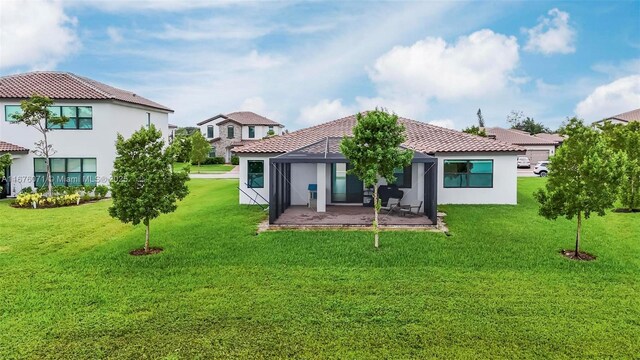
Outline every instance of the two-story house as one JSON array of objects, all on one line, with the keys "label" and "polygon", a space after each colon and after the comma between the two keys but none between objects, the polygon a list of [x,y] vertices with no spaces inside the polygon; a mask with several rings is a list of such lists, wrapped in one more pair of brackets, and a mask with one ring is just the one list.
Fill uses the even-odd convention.
[{"label": "two-story house", "polygon": [[246,111],[240,111],[227,114],[219,114],[203,121],[197,124],[201,132],[211,144],[211,156],[224,157],[226,163],[230,163],[234,150],[253,141],[262,139],[271,135],[281,135],[284,128],[284,125],[252,112]]},{"label": "two-story house", "polygon": [[55,102],[49,109],[53,114],[66,116],[69,122],[48,131],[48,139],[55,152],[51,159],[51,167],[54,185],[85,185],[108,184],[116,155],[115,144],[117,133],[129,138],[133,132],[151,124],[162,131],[166,142],[169,138],[168,114],[174,112],[169,108],[129,91],[122,90],[88,78],[65,72],[31,72],[0,77],[0,154],[10,153],[14,161],[7,171],[9,182],[6,187],[6,195],[15,196],[24,187],[37,187],[45,185],[45,161],[33,153],[34,144],[42,139],[42,135],[34,128],[15,122],[11,115],[21,112],[20,102],[35,94],[49,97]]}]

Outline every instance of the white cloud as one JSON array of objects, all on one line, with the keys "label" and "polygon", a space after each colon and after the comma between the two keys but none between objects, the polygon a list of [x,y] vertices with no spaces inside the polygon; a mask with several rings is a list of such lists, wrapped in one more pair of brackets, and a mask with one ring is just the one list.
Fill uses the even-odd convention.
[{"label": "white cloud", "polygon": [[613,77],[621,77],[634,74],[640,74],[640,58],[636,58],[638,59],[623,60],[615,63],[611,62],[603,62],[595,64],[591,68],[595,71],[606,74]]},{"label": "white cloud", "polygon": [[555,8],[548,11],[549,17],[541,17],[537,25],[530,29],[523,29],[529,38],[527,43],[524,48],[525,51],[536,52],[542,53],[548,55],[556,53],[567,54],[575,52],[575,44],[576,32],[569,23],[569,13],[561,11]]},{"label": "white cloud", "polygon": [[437,120],[434,120],[428,121],[429,124],[442,127],[451,129],[455,129],[455,124],[453,120],[449,119],[441,119]]},{"label": "white cloud", "polygon": [[281,118],[282,116],[279,112],[275,111],[268,106],[266,101],[260,96],[256,96],[245,99],[239,106],[238,111],[250,111],[266,117],[270,119],[278,122],[282,122]]},{"label": "white cloud", "polygon": [[428,104],[426,100],[419,96],[414,96],[407,94],[406,96],[398,97],[384,97],[380,96],[376,97],[356,97],[356,101],[359,111],[370,110],[377,108],[382,108],[388,111],[393,112],[403,117],[416,118],[422,118],[426,113],[428,109]]},{"label": "white cloud", "polygon": [[485,29],[458,38],[455,44],[449,44],[441,38],[429,37],[407,47],[397,46],[379,58],[369,73],[379,92],[385,96],[405,96],[409,94],[421,96],[425,98],[450,99],[464,97],[479,97],[502,90],[509,82],[510,75],[517,66],[519,61],[518,45],[515,37],[495,33],[490,30]]},{"label": "white cloud", "polygon": [[5,68],[23,66],[39,69],[54,69],[58,62],[71,55],[79,48],[80,43],[76,34],[77,19],[66,15],[61,2],[44,0],[22,1],[13,0],[9,1],[3,1],[0,16],[0,43],[2,48],[0,52],[0,68]]},{"label": "white cloud", "polygon": [[109,26],[111,27],[107,27],[106,33],[110,40],[114,43],[118,43],[122,42],[124,38],[123,37],[122,32],[119,28],[113,27]]},{"label": "white cloud", "polygon": [[298,120],[299,123],[307,125],[313,125],[328,121],[333,120],[354,114],[356,112],[355,108],[343,105],[341,99],[337,99],[331,100],[327,99],[323,99],[316,104],[311,106],[302,107]]},{"label": "white cloud", "polygon": [[633,75],[618,79],[608,84],[597,87],[591,94],[577,105],[575,111],[576,115],[588,121],[596,121],[611,116],[638,108],[640,105],[640,75]]}]

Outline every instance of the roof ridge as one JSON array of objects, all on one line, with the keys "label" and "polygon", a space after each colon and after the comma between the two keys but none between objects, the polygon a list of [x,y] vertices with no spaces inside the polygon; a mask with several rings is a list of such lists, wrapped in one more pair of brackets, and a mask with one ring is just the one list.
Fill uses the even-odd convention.
[{"label": "roof ridge", "polygon": [[[80,82],[86,86],[90,87],[93,90],[111,99],[115,99],[115,96],[100,89],[99,89],[94,85],[89,83],[86,78],[84,78],[75,74],[69,72],[65,74],[69,76]],[[105,85],[107,84],[102,84]]]}]

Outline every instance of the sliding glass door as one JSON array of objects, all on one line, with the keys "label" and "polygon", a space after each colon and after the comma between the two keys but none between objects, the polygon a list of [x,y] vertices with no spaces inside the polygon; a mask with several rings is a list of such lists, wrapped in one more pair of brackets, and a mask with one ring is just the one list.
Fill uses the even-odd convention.
[{"label": "sliding glass door", "polygon": [[331,202],[336,203],[362,203],[363,199],[363,183],[354,175],[347,174],[347,170],[351,167],[345,163],[333,163],[331,169]]}]

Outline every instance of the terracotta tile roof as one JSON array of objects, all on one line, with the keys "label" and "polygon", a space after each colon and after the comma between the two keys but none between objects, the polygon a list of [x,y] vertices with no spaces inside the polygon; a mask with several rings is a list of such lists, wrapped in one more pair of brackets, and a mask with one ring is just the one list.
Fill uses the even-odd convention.
[{"label": "terracotta tile roof", "polygon": [[640,108],[638,109],[632,110],[627,112],[616,115],[606,119],[607,120],[620,120],[625,122],[636,121],[640,121]]},{"label": "terracotta tile roof", "polygon": [[228,121],[233,121],[241,125],[257,125],[278,126],[282,126],[281,124],[265,117],[252,112],[246,111],[241,111],[237,112],[233,112],[225,115],[223,114],[219,114],[197,123],[198,127],[219,118],[225,119],[218,124],[222,124]]},{"label": "terracotta tile roof", "polygon": [[0,77],[0,98],[11,98],[24,99],[36,94],[49,97],[53,99],[86,100],[116,100],[149,107],[166,111],[173,112],[170,108],[157,103],[129,91],[116,88],[94,80],[67,72],[43,72],[39,71]]},{"label": "terracotta tile roof", "polygon": [[515,145],[557,145],[557,142],[552,140],[547,139],[533,136],[528,133],[524,131],[513,129],[505,129],[497,127],[491,128],[485,128],[487,135],[493,135],[497,141],[501,141],[507,143]]},{"label": "terracotta tile roof", "polygon": [[15,153],[22,152],[27,152],[30,150],[29,149],[3,141],[0,141],[0,153],[13,152],[17,152]]},{"label": "terracotta tile roof", "polygon": [[[402,145],[408,148],[422,153],[451,152],[521,152],[525,151],[520,147],[498,141],[485,138],[404,118],[398,119],[406,128],[407,141]],[[328,137],[352,136],[352,129],[357,122],[356,115],[350,116],[287,134],[257,141],[253,144],[246,145],[235,151],[239,153],[283,153],[295,150],[314,143]]]},{"label": "terracotta tile roof", "polygon": [[536,134],[533,136],[553,141],[554,141],[558,143],[562,143],[565,139],[566,138],[562,135],[556,133],[552,134],[542,133],[538,133],[540,134]]}]

